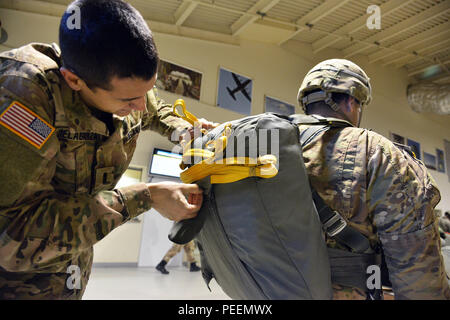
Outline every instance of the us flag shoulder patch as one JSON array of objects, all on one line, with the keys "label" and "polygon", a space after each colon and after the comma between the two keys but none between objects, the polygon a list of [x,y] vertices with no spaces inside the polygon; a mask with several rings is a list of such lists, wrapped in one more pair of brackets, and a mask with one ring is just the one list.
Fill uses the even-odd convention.
[{"label": "us flag shoulder patch", "polygon": [[50,137],[55,130],[55,128],[49,124],[39,116],[17,101],[13,101],[10,105],[0,116],[0,124],[16,134],[37,148],[40,149]]}]

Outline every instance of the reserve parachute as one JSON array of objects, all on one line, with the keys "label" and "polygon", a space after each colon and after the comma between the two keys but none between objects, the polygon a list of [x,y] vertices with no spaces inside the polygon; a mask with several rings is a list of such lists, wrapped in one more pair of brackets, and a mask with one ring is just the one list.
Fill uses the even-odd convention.
[{"label": "reserve parachute", "polygon": [[225,293],[233,299],[330,299],[332,295],[329,259],[320,221],[313,202],[307,174],[303,161],[298,127],[286,117],[267,113],[225,123],[206,134],[193,140],[184,150],[181,179],[187,183],[197,183],[204,191],[204,203],[196,218],[175,223],[168,238],[177,243],[185,243],[195,237],[200,252],[203,277],[208,285],[213,276]]}]

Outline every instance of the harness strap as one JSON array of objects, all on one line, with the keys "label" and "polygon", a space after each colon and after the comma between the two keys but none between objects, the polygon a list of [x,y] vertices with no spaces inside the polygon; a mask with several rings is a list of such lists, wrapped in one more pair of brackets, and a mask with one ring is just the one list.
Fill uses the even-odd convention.
[{"label": "harness strap", "polygon": [[241,180],[250,177],[255,176],[263,178],[271,178],[277,175],[278,171],[276,167],[277,158],[273,155],[267,155],[256,158],[240,157],[234,157],[219,159],[213,162],[207,159],[197,164],[182,172],[180,175],[181,180],[185,183],[191,183],[202,179],[210,175],[211,184],[225,183],[229,183]]},{"label": "harness strap", "polygon": [[[371,265],[381,265],[381,255],[374,252],[370,245],[369,241],[365,236],[355,229],[349,226],[343,217],[336,211],[331,209],[311,186],[313,200],[316,206],[317,211],[324,230],[329,237],[353,251],[348,251],[340,249],[328,248],[331,270],[332,282],[338,284],[362,289],[367,295],[367,299],[381,299],[382,290],[369,290],[367,286],[367,267]],[[305,124],[312,125],[303,131],[300,136],[300,142],[303,147],[315,139],[321,133],[326,131],[332,127],[346,127],[352,125],[346,121],[338,119],[329,119],[315,115],[313,116],[297,115],[291,120],[298,125]]]},{"label": "harness strap", "polygon": [[315,190],[312,190],[313,199],[324,229],[328,236],[334,239],[339,243],[349,247],[353,252],[360,253],[367,253],[372,252],[369,240],[362,234],[353,228],[347,225],[346,221],[344,219],[338,212],[333,210],[327,205],[325,203]]},{"label": "harness strap", "polygon": [[[311,186],[313,199],[325,232],[330,237],[349,248],[354,252],[361,253],[367,253],[371,250],[370,243],[367,238],[358,231],[348,226],[344,218],[337,212],[329,207],[315,190]],[[298,125],[305,124],[310,124],[311,126],[303,131],[300,136],[300,142],[303,147],[315,139],[319,134],[328,130],[332,127],[344,127],[351,126],[351,124],[343,120],[331,118],[326,118],[316,115],[312,116],[296,115],[290,119]]]},{"label": "harness strap", "polygon": [[332,283],[345,286],[358,288],[365,292],[370,294],[372,298],[380,298],[376,296],[379,295],[381,290],[369,290],[367,284],[367,268],[372,265],[381,265],[381,255],[373,254],[354,253],[349,251],[345,251],[340,249],[328,248],[328,254],[330,262]]}]

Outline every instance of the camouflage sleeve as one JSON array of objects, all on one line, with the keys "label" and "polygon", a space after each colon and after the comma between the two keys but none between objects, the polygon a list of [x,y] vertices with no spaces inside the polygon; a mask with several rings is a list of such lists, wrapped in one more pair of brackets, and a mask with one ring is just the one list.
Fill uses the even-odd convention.
[{"label": "camouflage sleeve", "polygon": [[410,153],[397,147],[384,137],[377,135],[369,142],[368,189],[369,218],[373,220],[375,226],[385,254],[390,279],[396,299],[450,299],[450,291],[440,250],[440,241],[437,223],[433,210],[440,199],[440,194],[433,179],[426,170],[425,166]]},{"label": "camouflage sleeve", "polygon": [[165,103],[162,99],[158,97],[156,88],[154,88],[147,93],[147,112],[144,113],[143,120],[143,130],[153,130],[166,137],[173,142],[178,143],[180,135],[184,130],[192,127],[192,125],[184,120],[174,115],[172,111],[172,105]]},{"label": "camouflage sleeve", "polygon": [[[52,179],[57,165],[56,156],[59,151],[59,142],[55,134],[50,134],[47,141],[38,148],[22,137],[5,125],[0,125],[0,242],[0,269],[16,272],[34,270],[40,272],[66,272],[58,269],[65,266],[64,261],[71,259],[72,254],[87,249],[104,237],[115,228],[135,216],[150,209],[151,199],[148,189],[144,183],[116,190],[102,192],[96,195],[81,195],[73,196],[56,192],[52,185]],[[5,110],[17,100],[41,120],[52,124],[51,102],[42,86],[28,79],[13,77],[7,79],[0,77],[0,115],[5,115]]]}]

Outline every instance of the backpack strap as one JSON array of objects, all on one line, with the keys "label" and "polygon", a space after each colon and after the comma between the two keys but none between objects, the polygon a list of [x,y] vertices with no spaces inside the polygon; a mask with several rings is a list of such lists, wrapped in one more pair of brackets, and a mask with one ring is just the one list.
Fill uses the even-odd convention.
[{"label": "backpack strap", "polygon": [[[369,253],[371,249],[369,240],[362,234],[358,231],[348,226],[347,223],[337,211],[333,210],[327,205],[319,195],[315,189],[311,185],[312,196],[324,230],[329,237],[334,239],[338,242],[350,248],[353,252],[362,253]],[[333,118],[327,118],[317,115],[307,115],[297,114],[290,117],[290,120],[297,125],[305,124],[310,126],[301,132],[300,137],[300,142],[303,147],[315,139],[319,134],[324,132],[333,127],[347,127],[353,125],[344,120]]]},{"label": "backpack strap", "polygon": [[[381,290],[368,290],[366,283],[367,276],[366,271],[367,267],[374,264],[381,265],[381,255],[376,252],[371,248],[369,240],[361,233],[348,225],[344,218],[336,211],[331,209],[323,200],[314,188],[311,185],[312,197],[314,202],[321,222],[324,230],[327,236],[335,240],[340,244],[347,247],[352,251],[328,248],[331,268],[332,282],[343,285],[357,287],[365,291],[369,299],[381,299]],[[297,125],[311,125],[300,133],[300,142],[303,147],[313,141],[317,136],[333,127],[343,127],[354,126],[344,120],[332,118],[326,118],[316,115],[311,116],[298,114],[290,117],[290,120]]]},{"label": "backpack strap", "polygon": [[[312,195],[320,220],[327,235],[342,244],[350,248],[353,252],[362,253],[367,253],[371,250],[370,243],[366,237],[356,230],[348,226],[346,222],[339,213],[328,206],[319,195],[316,190],[315,191],[311,185]],[[305,124],[310,126],[301,132],[300,137],[300,142],[303,147],[315,139],[319,134],[328,130],[332,127],[345,127],[352,126],[350,123],[344,120],[333,118],[327,118],[317,115],[305,115],[297,114],[290,117],[290,120],[297,125]]]},{"label": "backpack strap", "polygon": [[310,115],[296,114],[289,117],[290,121],[297,125],[310,125],[310,127],[304,130],[300,134],[300,142],[302,146],[309,144],[312,140],[321,133],[326,131],[332,127],[342,127],[354,126],[347,121],[341,119],[335,118],[326,118],[319,115]]},{"label": "backpack strap", "polygon": [[369,240],[365,236],[355,229],[349,226],[341,215],[336,211],[331,209],[323,200],[313,188],[312,191],[312,196],[318,212],[320,220],[326,233],[329,237],[334,239],[339,243],[344,245],[356,253],[371,253],[372,251]]},{"label": "backpack strap", "polygon": [[293,123],[299,125],[327,125],[333,127],[347,127],[349,126],[354,127],[351,123],[345,120],[331,117],[325,117],[315,114],[311,115],[297,114],[289,116],[289,120]]}]

